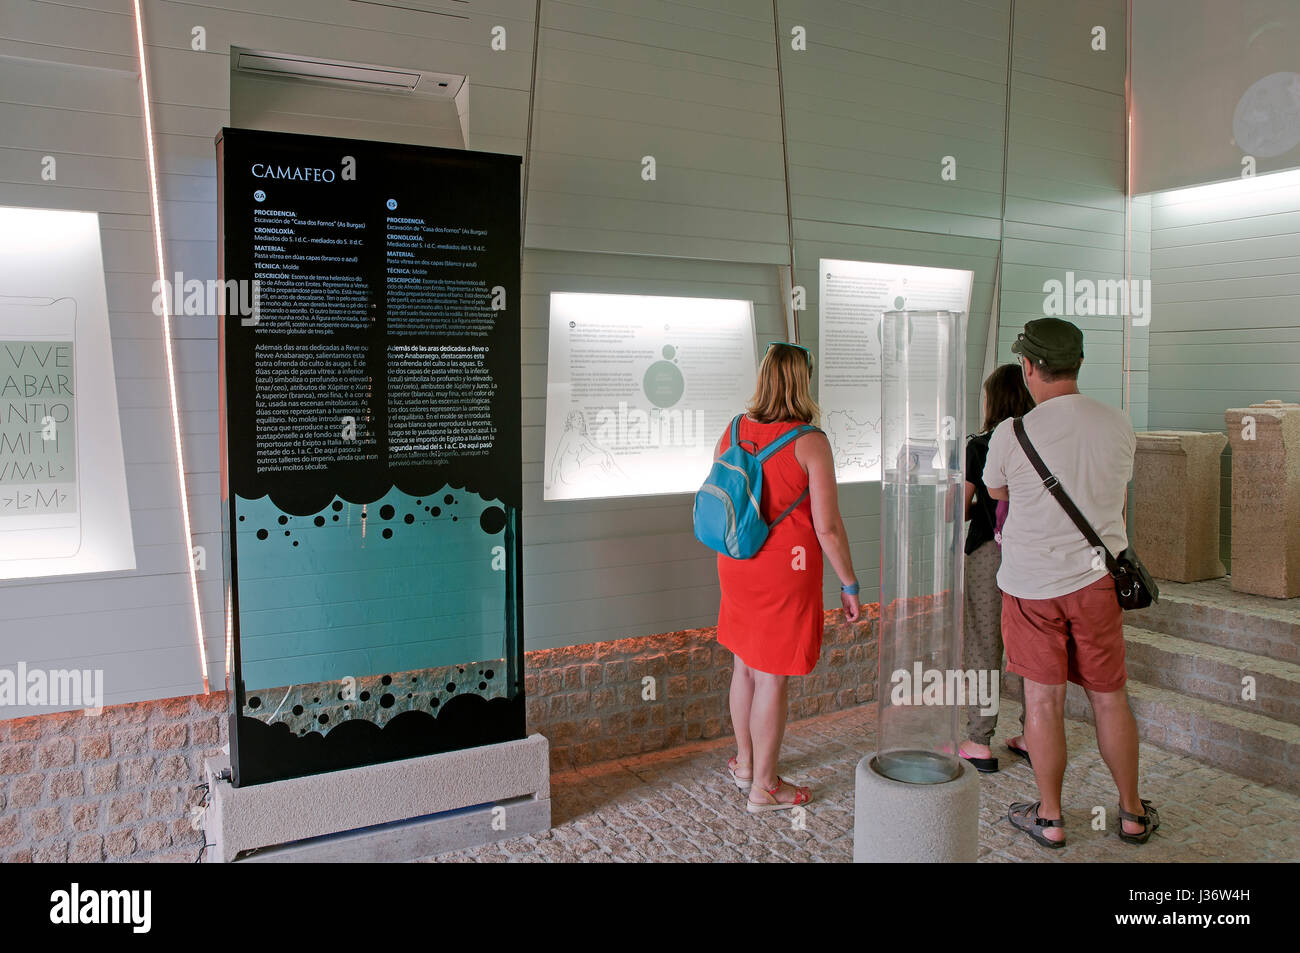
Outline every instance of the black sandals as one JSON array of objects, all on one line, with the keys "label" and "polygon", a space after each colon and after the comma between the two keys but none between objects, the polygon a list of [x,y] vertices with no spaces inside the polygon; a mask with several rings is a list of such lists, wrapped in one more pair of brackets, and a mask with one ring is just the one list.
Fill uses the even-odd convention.
[{"label": "black sandals", "polygon": [[1062,819],[1046,819],[1038,816],[1038,811],[1041,801],[1034,802],[1018,802],[1011,804],[1008,813],[1008,819],[1013,826],[1029,835],[1034,841],[1050,849],[1059,849],[1065,847],[1065,840],[1055,841],[1044,836],[1038,829],[1042,827],[1064,827]]},{"label": "black sandals", "polygon": [[959,751],[960,757],[969,762],[980,774],[996,773],[999,769],[999,763],[997,757],[987,758],[981,758],[966,754]]},{"label": "black sandals", "polygon": [[1009,741],[1006,744],[1008,748],[1012,753],[1021,758],[1032,768],[1032,764],[1028,750],[1023,748],[1011,745]]},{"label": "black sandals", "polygon": [[[1152,807],[1151,802],[1145,799],[1141,800],[1145,815],[1135,815],[1125,811],[1121,805],[1117,807],[1119,818],[1118,833],[1121,840],[1129,843],[1140,844],[1146,843],[1150,836],[1159,826],[1159,817],[1157,811]],[[1124,830],[1123,821],[1128,821],[1143,824],[1143,831],[1139,834],[1129,834]]]}]

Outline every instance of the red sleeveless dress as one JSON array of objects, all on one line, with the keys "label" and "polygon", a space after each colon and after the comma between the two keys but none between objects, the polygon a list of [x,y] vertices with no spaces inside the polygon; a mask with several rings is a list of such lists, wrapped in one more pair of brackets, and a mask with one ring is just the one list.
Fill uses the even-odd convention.
[{"label": "red sleeveless dress", "polygon": [[[805,675],[812,671],[818,661],[823,633],[823,554],[812,523],[811,497],[807,498],[773,529],[760,551],[751,559],[741,560],[719,554],[717,562],[721,595],[717,641],[737,655],[750,668],[776,675]],[[765,462],[760,510],[769,522],[780,514],[808,488],[808,477],[795,457],[795,439]],[[740,441],[752,441],[761,449],[800,424],[796,422],[757,423],[745,415],[739,424]],[[730,445],[730,425],[720,446],[724,452]]]}]

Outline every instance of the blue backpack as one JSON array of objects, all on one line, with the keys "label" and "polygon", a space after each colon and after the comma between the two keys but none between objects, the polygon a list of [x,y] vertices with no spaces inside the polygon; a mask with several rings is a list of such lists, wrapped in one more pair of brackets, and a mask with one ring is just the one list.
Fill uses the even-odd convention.
[{"label": "blue backpack", "polygon": [[763,463],[787,444],[806,433],[821,432],[816,426],[802,425],[792,429],[755,454],[746,451],[739,442],[739,424],[742,414],[732,420],[729,447],[715,462],[707,478],[695,496],[693,518],[696,538],[715,551],[735,559],[749,559],[759,551],[772,529],[794,510],[808,495],[808,489],[769,525],[764,520],[759,506],[762,496]]}]

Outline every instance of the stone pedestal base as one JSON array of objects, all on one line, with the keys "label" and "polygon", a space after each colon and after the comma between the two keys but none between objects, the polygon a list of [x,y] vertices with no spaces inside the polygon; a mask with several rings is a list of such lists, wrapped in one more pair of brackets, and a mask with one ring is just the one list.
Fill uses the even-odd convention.
[{"label": "stone pedestal base", "polygon": [[875,754],[869,754],[857,764],[854,831],[854,862],[951,862],[974,863],[978,856],[979,783],[976,770],[963,759],[959,778],[940,784],[908,784],[884,777],[871,765]]},{"label": "stone pedestal base", "polygon": [[208,862],[227,862],[245,859],[311,861],[401,861],[550,828],[549,751],[546,737],[536,733],[526,739],[237,788],[220,777],[229,767],[228,756],[205,761],[209,794],[204,819]]}]

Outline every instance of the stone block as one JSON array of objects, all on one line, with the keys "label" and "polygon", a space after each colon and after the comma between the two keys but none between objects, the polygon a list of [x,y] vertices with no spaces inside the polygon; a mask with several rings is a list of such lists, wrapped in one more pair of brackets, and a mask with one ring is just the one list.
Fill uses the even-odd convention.
[{"label": "stone block", "polygon": [[137,850],[137,844],[134,831],[127,828],[111,832],[105,840],[105,851],[111,859],[121,859],[129,856]]},{"label": "stone block", "polygon": [[76,804],[71,811],[71,820],[73,828],[79,831],[87,831],[95,827],[98,822],[100,807],[98,803]]},{"label": "stone block", "polygon": [[1224,414],[1232,453],[1232,573],[1230,579],[1233,590],[1276,598],[1300,597],[1300,404],[1270,401],[1245,408],[1230,409]]},{"label": "stone block", "polygon": [[1186,582],[1222,577],[1226,571],[1219,557],[1221,457],[1228,440],[1223,434],[1186,431],[1138,432],[1133,481],[1134,519],[1132,542],[1150,572],[1158,578]]},{"label": "stone block", "polygon": [[69,857],[70,861],[76,863],[97,863],[102,861],[104,854],[103,839],[101,835],[95,834],[89,834],[77,839],[72,845]]},{"label": "stone block", "polygon": [[110,793],[118,789],[119,773],[118,764],[97,765],[91,769],[91,792],[98,795]]},{"label": "stone block", "polygon": [[[8,847],[18,842],[22,835],[18,822],[19,818],[16,813],[11,813],[0,819],[0,847]],[[7,862],[14,862],[12,854]]]},{"label": "stone block", "polygon": [[59,737],[43,744],[39,750],[38,757],[39,766],[43,769],[54,767],[69,767],[75,762],[75,743],[73,739],[68,737]]},{"label": "stone block", "polygon": [[32,813],[32,824],[36,839],[42,839],[50,837],[61,832],[63,828],[63,812],[61,807],[51,807],[38,810]]},{"label": "stone block", "polygon": [[40,774],[33,774],[16,779],[13,783],[11,793],[11,801],[13,806],[17,808],[35,806],[40,800],[45,776]]},{"label": "stone block", "polygon": [[52,776],[50,784],[50,797],[54,800],[81,796],[85,789],[83,772],[74,770],[59,773]]},{"label": "stone block", "polygon": [[79,743],[79,750],[80,760],[85,761],[101,760],[109,757],[111,752],[110,735],[106,732],[101,732],[83,737]]}]

